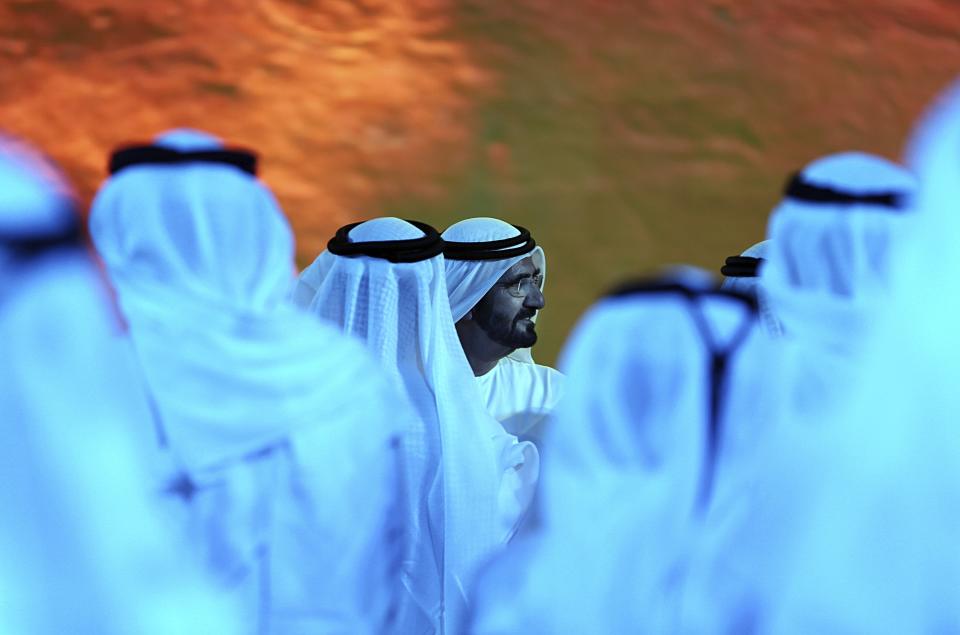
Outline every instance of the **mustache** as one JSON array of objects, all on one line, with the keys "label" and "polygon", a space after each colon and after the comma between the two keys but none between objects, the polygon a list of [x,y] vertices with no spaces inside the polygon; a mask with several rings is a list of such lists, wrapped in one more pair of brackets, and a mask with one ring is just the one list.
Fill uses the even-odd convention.
[{"label": "mustache", "polygon": [[524,319],[532,319],[537,313],[537,311],[523,311],[517,315],[514,321],[517,322]]}]

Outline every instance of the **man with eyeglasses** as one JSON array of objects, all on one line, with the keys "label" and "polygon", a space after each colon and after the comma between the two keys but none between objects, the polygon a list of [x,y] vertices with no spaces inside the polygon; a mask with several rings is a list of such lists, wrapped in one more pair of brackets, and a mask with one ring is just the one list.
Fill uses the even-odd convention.
[{"label": "man with eyeglasses", "polygon": [[554,369],[534,363],[530,349],[537,342],[536,321],[538,313],[545,305],[543,286],[545,271],[545,255],[526,229],[497,219],[480,217],[464,220],[449,227],[443,234],[445,267],[448,293],[458,336],[489,411],[512,435],[538,437],[536,428],[555,407],[563,391],[564,376]]}]

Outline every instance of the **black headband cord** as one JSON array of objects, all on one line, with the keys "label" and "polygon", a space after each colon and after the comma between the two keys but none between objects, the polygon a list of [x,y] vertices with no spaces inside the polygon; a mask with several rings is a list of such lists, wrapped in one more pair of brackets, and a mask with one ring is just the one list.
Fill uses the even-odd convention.
[{"label": "black headband cord", "polygon": [[726,258],[725,264],[720,271],[723,276],[728,277],[757,277],[759,274],[759,268],[765,262],[764,258],[751,257],[747,256],[731,256]]},{"label": "black headband cord", "polygon": [[188,151],[147,144],[122,147],[114,151],[109,159],[108,172],[112,176],[127,168],[139,165],[177,165],[195,163],[219,164],[233,166],[252,176],[256,176],[258,168],[258,156],[252,151],[241,148],[228,148]]},{"label": "black headband cord", "polygon": [[463,242],[444,240],[443,252],[445,259],[450,260],[472,261],[505,260],[518,256],[526,255],[535,249],[536,243],[527,229],[517,225],[512,226],[520,232],[517,236],[492,241],[478,242]]},{"label": "black headband cord", "polygon": [[680,282],[668,279],[653,279],[649,280],[630,281],[615,287],[603,296],[607,298],[617,298],[638,295],[670,293],[693,299],[704,297],[718,297],[729,298],[736,302],[746,304],[753,312],[759,309],[755,298],[751,296],[735,290],[720,289],[712,287],[703,289],[694,288]]},{"label": "black headband cord", "polygon": [[340,228],[327,244],[327,250],[334,255],[345,257],[353,257],[364,256],[382,259],[395,263],[410,263],[423,261],[437,256],[443,253],[444,242],[437,230],[428,224],[407,219],[407,222],[424,232],[425,236],[419,238],[404,240],[353,242],[349,240],[349,232],[362,223],[351,223]]},{"label": "black headband cord", "polygon": [[712,497],[722,443],[722,424],[729,379],[729,365],[731,357],[737,352],[749,333],[756,319],[756,311],[751,311],[725,346],[720,346],[715,340],[702,307],[697,303],[695,298],[689,297],[693,316],[710,356],[709,373],[709,399],[710,411],[704,462],[698,499],[697,508],[701,513],[705,511]]},{"label": "black headband cord", "polygon": [[784,197],[790,199],[803,202],[830,205],[863,205],[883,207],[899,211],[906,206],[907,193],[893,191],[869,193],[856,193],[846,192],[826,186],[815,184],[805,178],[802,172],[798,172],[790,177],[784,189]]},{"label": "black headband cord", "polygon": [[[84,235],[81,226],[78,222],[72,222],[60,230],[45,234],[37,234],[29,236],[0,236],[0,251],[5,252],[5,257],[10,260],[4,263],[4,267],[16,271],[30,266],[38,259],[55,253],[80,252],[84,246]],[[0,292],[0,305],[4,304],[9,298],[8,294]]]},{"label": "black headband cord", "polygon": [[69,226],[58,232],[43,235],[8,237],[0,236],[0,248],[12,253],[16,259],[28,259],[62,249],[79,248],[83,245],[83,234],[78,224],[72,222]]}]

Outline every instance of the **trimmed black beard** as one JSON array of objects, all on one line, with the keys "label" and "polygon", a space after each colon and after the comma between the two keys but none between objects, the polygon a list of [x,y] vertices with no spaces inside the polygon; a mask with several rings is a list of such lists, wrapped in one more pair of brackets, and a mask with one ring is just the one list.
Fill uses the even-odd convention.
[{"label": "trimmed black beard", "polygon": [[533,323],[521,325],[519,323],[527,318],[532,318],[535,312],[523,311],[512,320],[508,322],[492,314],[492,302],[483,301],[475,307],[473,313],[474,321],[489,338],[496,343],[513,350],[532,347],[537,342],[537,334]]}]

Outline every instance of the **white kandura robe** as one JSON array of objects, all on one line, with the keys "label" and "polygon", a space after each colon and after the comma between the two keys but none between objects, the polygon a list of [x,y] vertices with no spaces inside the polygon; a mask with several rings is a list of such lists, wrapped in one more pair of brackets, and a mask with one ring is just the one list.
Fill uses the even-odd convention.
[{"label": "white kandura robe", "polygon": [[[260,181],[230,165],[203,163],[130,166],[110,178],[97,194],[90,217],[91,234],[117,292],[147,389],[153,400],[160,443],[153,449],[171,464],[162,486],[180,485],[179,496],[169,496],[170,513],[196,553],[245,609],[244,621],[249,633],[381,633],[387,628],[398,593],[395,569],[400,554],[396,513],[399,470],[394,440],[408,413],[402,398],[361,345],[287,303],[293,270],[293,234],[271,193]],[[162,136],[157,143],[182,150],[219,148],[216,139],[184,130]]]},{"label": "white kandura robe", "polygon": [[[536,429],[555,409],[563,394],[565,377],[557,370],[534,362],[531,349],[520,349],[503,359],[489,372],[476,378],[489,412],[512,434],[538,436],[540,431]],[[467,261],[445,259],[445,272],[451,309],[455,323],[463,318],[492,287],[503,274],[521,260],[531,257],[545,279],[546,263],[544,251],[538,245],[531,253],[500,260]],[[461,221],[449,227],[443,234],[444,239],[460,242],[485,242],[518,236],[519,232],[511,225],[498,219],[479,217]]]},{"label": "white kandura robe", "polygon": [[476,378],[489,413],[501,423],[507,431],[519,436],[540,437],[539,427],[555,409],[563,393],[565,377],[561,372],[547,366],[519,361],[511,357],[503,358],[490,372]]}]

